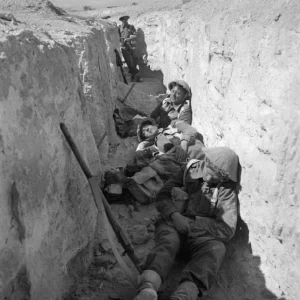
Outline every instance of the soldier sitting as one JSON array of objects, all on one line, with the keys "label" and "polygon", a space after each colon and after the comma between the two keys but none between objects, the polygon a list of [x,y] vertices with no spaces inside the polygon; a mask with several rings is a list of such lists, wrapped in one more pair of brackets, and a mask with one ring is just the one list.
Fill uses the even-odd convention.
[{"label": "soldier sitting", "polygon": [[151,113],[150,117],[154,119],[157,123],[159,128],[165,128],[170,124],[174,125],[177,121],[183,121],[191,126],[192,121],[191,98],[191,90],[189,86],[185,81],[181,80],[174,80],[167,85],[170,91],[169,95],[165,94],[159,95],[159,99],[163,98],[162,102],[158,105],[156,109]]}]

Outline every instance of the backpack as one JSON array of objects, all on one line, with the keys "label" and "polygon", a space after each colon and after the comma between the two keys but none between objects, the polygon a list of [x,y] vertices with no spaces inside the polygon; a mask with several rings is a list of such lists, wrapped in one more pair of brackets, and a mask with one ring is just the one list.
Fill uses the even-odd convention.
[{"label": "backpack", "polygon": [[130,191],[131,195],[141,204],[148,204],[154,202],[158,193],[164,184],[160,178],[155,170],[148,166],[143,168],[140,172],[135,173],[126,184],[126,188]]}]

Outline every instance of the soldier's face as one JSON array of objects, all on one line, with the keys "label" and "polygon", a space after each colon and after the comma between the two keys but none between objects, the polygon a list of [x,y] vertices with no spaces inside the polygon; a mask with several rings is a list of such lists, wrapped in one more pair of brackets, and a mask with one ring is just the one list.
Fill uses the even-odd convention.
[{"label": "soldier's face", "polygon": [[128,19],[123,19],[122,22],[123,26],[128,24]]},{"label": "soldier's face", "polygon": [[173,104],[178,105],[182,103],[185,100],[186,92],[182,87],[175,85],[171,90],[170,98]]},{"label": "soldier's face", "polygon": [[157,131],[158,131],[158,127],[154,125],[152,125],[148,124],[150,125],[145,125],[142,129],[143,136],[147,139],[148,138],[156,135]]},{"label": "soldier's face", "polygon": [[203,180],[210,184],[217,183],[221,181],[221,176],[206,163],[205,164],[203,170]]}]

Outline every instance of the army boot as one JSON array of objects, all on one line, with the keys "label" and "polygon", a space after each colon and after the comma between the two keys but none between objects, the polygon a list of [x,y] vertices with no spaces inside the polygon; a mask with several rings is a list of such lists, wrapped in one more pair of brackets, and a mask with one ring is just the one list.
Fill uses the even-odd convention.
[{"label": "army boot", "polygon": [[197,300],[199,292],[198,288],[197,288],[196,284],[190,281],[184,281],[179,285],[175,291],[171,296],[169,299],[170,300]]},{"label": "army boot", "polygon": [[155,271],[149,270],[145,270],[141,275],[139,279],[139,291],[137,295],[135,296],[134,300],[157,300],[157,292],[160,287],[161,283],[161,279],[159,275]]}]

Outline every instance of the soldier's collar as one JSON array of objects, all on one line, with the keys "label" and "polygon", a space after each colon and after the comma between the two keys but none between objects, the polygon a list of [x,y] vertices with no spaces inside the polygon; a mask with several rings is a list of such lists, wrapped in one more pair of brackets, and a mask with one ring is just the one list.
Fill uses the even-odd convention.
[{"label": "soldier's collar", "polygon": [[204,162],[202,159],[201,161],[195,162],[189,169],[189,174],[192,180],[193,179],[198,179],[203,178],[203,172]]}]

